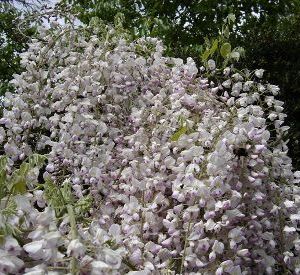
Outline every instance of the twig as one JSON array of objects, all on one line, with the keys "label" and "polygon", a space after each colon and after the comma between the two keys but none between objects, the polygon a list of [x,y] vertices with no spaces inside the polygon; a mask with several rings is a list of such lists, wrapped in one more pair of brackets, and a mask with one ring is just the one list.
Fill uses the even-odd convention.
[{"label": "twig", "polygon": [[188,240],[187,239],[190,231],[191,223],[191,217],[188,225],[187,231],[185,235],[184,245],[184,249],[182,259],[180,270],[180,274],[183,274],[184,266],[185,259],[186,253],[187,244]]},{"label": "twig", "polygon": [[[71,236],[73,240],[77,238],[77,234],[76,223],[75,217],[72,205],[68,204],[67,207],[68,214],[70,223],[71,231]],[[70,271],[72,275],[75,275],[76,273],[76,258],[74,257],[72,257],[70,263]]]}]

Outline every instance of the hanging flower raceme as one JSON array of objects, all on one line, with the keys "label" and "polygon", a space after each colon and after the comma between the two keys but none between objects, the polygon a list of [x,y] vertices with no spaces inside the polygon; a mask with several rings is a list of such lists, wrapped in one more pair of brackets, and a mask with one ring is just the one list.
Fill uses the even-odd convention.
[{"label": "hanging flower raceme", "polygon": [[[27,209],[19,208],[18,222],[28,221],[23,243],[10,236],[6,237],[0,252],[6,260],[0,269],[4,273],[30,272],[66,269],[87,274],[155,274],[168,271],[178,274],[271,274],[288,271],[300,274],[298,227],[299,188],[295,186],[299,181],[299,172],[293,174],[287,146],[284,136],[289,127],[284,126],[283,103],[275,98],[279,88],[262,81],[263,70],[239,72],[233,67],[218,69],[213,59],[200,71],[192,59],[183,60],[163,56],[163,44],[155,38],[141,38],[133,42],[109,26],[97,33],[90,28],[55,24],[48,30],[40,28],[40,40],[33,40],[28,49],[21,57],[25,70],[12,81],[16,88],[16,94],[7,93],[4,99],[5,108],[0,123],[0,141],[9,159],[7,169],[13,170],[15,166],[34,153],[47,155],[47,163],[44,168],[32,173],[29,184],[35,191],[22,196]],[[30,266],[25,262],[31,260],[36,264]],[[50,194],[57,194],[56,199]]]}]

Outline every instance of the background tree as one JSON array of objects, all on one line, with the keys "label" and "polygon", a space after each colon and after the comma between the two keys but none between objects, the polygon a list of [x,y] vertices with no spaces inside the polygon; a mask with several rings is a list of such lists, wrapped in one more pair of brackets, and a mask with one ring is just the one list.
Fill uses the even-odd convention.
[{"label": "background tree", "polygon": [[34,11],[34,5],[32,2],[22,1],[2,1],[0,4],[0,96],[10,89],[9,81],[12,79],[13,74],[21,72],[20,61],[19,53],[23,51],[27,48],[27,43],[32,35],[34,34],[35,30],[31,25],[29,21],[24,21],[24,17],[30,13]]},{"label": "background tree", "polygon": [[300,25],[300,0],[262,0],[250,1],[228,0],[224,1],[212,0],[192,1],[184,0],[163,1],[143,0],[98,0],[94,1],[72,0],[63,0],[62,3],[71,3],[75,11],[83,22],[87,23],[94,17],[99,17],[107,23],[112,22],[117,12],[124,13],[124,27],[131,31],[134,36],[152,35],[160,37],[167,46],[167,54],[184,58],[190,56],[200,63],[200,57],[204,50],[205,37],[217,37],[226,17],[230,13],[234,15],[236,19],[229,39],[232,46],[242,46],[245,50],[246,56],[242,61],[241,68],[246,66],[251,69],[260,67],[266,69],[267,80],[278,85],[281,89],[280,99],[284,101],[289,124],[291,128],[290,133],[290,154],[293,158],[295,168],[300,168],[300,148],[298,141],[300,134],[300,124],[297,120],[300,107],[300,96],[299,92],[300,82],[300,55],[299,51],[300,37],[299,33]]}]

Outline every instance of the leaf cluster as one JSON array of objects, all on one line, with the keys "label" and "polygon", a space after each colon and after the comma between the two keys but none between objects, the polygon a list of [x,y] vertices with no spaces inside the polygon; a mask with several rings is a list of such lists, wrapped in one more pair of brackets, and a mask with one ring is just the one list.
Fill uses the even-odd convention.
[{"label": "leaf cluster", "polygon": [[13,90],[9,84],[10,79],[11,81],[13,74],[21,73],[20,59],[19,54],[24,51],[27,47],[27,43],[29,39],[35,32],[35,28],[30,25],[30,22],[26,22],[25,24],[20,24],[23,22],[27,12],[19,10],[12,3],[5,1],[0,3],[0,95],[2,95],[7,91]]}]

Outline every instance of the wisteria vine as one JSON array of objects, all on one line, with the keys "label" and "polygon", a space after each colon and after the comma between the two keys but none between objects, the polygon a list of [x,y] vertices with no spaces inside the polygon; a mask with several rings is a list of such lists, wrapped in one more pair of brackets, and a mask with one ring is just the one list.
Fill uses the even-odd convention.
[{"label": "wisteria vine", "polygon": [[23,73],[15,76],[13,82],[17,92],[5,94],[3,116],[0,120],[0,143],[5,153],[0,162],[2,185],[7,185],[9,195],[1,193],[0,230],[1,234],[0,259],[0,274],[236,274],[300,274],[298,223],[300,219],[299,172],[293,173],[285,136],[289,128],[284,125],[283,103],[275,98],[280,88],[263,81],[263,70],[239,71],[232,66],[220,69],[212,59],[198,69],[191,57],[185,61],[164,56],[162,42],[154,38],[142,38],[132,42],[120,29],[102,25],[98,28],[68,24],[61,25],[54,21],[49,28],[39,28],[39,39],[33,39],[27,51],[22,54]]}]

